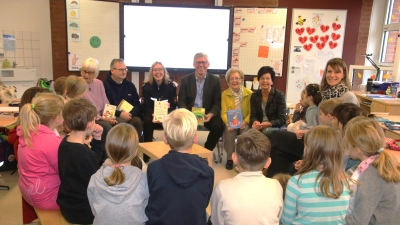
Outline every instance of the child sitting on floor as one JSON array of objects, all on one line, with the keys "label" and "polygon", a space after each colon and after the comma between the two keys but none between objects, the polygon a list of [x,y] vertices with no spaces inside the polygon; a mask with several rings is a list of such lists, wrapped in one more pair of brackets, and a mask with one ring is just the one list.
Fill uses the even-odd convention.
[{"label": "child sitting on floor", "polygon": [[356,117],[346,125],[344,137],[342,144],[349,154],[352,159],[359,159],[361,162],[351,177],[358,182],[352,186],[352,193],[348,213],[346,217],[346,224],[397,224],[400,220],[400,164],[396,157],[391,154],[389,150],[383,150],[385,143],[385,138],[383,130],[376,120],[365,117]]},{"label": "child sitting on floor", "polygon": [[318,106],[322,99],[318,84],[310,84],[306,86],[301,95],[301,100],[303,100],[304,104],[308,106],[305,114],[305,118],[304,120],[300,120],[292,124],[289,124],[287,130],[291,132],[295,132],[295,133],[300,130],[306,130],[315,126],[319,124],[318,113]]},{"label": "child sitting on floor", "polygon": [[[62,215],[69,223],[80,224],[92,224],[94,219],[88,199],[87,193],[87,189],[91,176],[99,169],[100,157],[104,150],[104,144],[101,140],[102,131],[102,127],[94,123],[97,112],[96,108],[87,99],[74,99],[67,102],[62,111],[65,125],[70,131],[69,135],[65,136],[60,145],[58,150],[59,172],[61,183],[58,194],[57,201]],[[91,149],[86,143],[86,137],[91,135],[94,139],[90,141]]]},{"label": "child sitting on floor", "polygon": [[299,170],[296,175],[290,178],[287,186],[281,223],[285,225],[294,224],[344,224],[344,220],[346,215],[350,196],[350,185],[349,178],[345,173],[342,159],[343,151],[340,144],[341,138],[340,134],[332,128],[327,126],[318,126],[311,129],[306,135],[304,141],[305,145],[303,161]]},{"label": "child sitting on floor", "polygon": [[128,224],[144,224],[147,220],[144,210],[147,204],[149,194],[148,190],[146,174],[142,172],[139,168],[131,165],[131,160],[136,156],[139,140],[136,130],[131,124],[122,123],[113,127],[109,132],[106,138],[106,151],[108,158],[103,166],[91,177],[87,192],[92,211],[95,218],[92,224],[117,224],[121,225]]},{"label": "child sitting on floor", "polygon": [[282,194],[283,193],[281,185],[277,180],[265,177],[260,170],[268,167],[272,161],[269,157],[271,146],[267,137],[260,132],[254,129],[250,129],[238,137],[236,149],[232,156],[234,163],[238,165],[240,173],[233,178],[220,181],[215,188],[211,200],[211,220],[212,224],[223,224],[227,225],[232,224],[274,224],[278,225],[282,210],[283,205]]},{"label": "child sitting on floor", "polygon": [[194,114],[186,109],[181,108],[173,111],[165,117],[163,121],[164,133],[163,138],[164,142],[170,146],[172,150],[160,159],[156,160],[148,165],[147,174],[150,197],[145,211],[148,218],[146,225],[160,224],[183,225],[204,225],[206,222],[206,210],[212,193],[214,181],[214,170],[208,165],[206,160],[196,155],[191,154],[193,143],[196,143],[198,139],[197,130],[197,120]]}]

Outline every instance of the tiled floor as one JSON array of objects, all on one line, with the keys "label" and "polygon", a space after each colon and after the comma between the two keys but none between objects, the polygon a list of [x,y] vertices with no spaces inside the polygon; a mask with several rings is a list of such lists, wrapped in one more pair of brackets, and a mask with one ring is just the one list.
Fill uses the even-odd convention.
[{"label": "tiled floor", "polygon": [[[0,190],[0,225],[22,225],[22,216],[21,195],[18,186],[18,177],[19,177],[18,173],[13,174],[15,175],[10,175],[11,171],[7,171],[5,172],[0,172],[1,175],[0,180],[0,185],[6,185],[10,186],[10,190]],[[234,177],[237,173],[233,170],[229,171],[225,169],[226,154],[224,151],[224,156],[222,164],[215,164],[213,161],[213,168],[215,172],[215,180],[214,184],[216,185],[219,181],[230,177]],[[198,144],[204,146],[204,143],[208,134],[208,131],[199,131],[199,139]],[[155,131],[154,136],[157,142],[158,141],[162,140],[162,131]],[[210,207],[206,210],[210,213]],[[35,224],[35,225],[40,223],[32,223],[31,225]],[[216,147],[213,151],[217,152]]]}]

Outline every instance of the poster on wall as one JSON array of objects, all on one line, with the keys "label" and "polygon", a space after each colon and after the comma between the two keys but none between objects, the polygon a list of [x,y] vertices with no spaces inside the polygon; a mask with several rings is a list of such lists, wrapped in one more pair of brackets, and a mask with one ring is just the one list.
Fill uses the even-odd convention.
[{"label": "poster on wall", "polygon": [[246,8],[236,7],[234,11],[233,38],[232,45],[232,56],[231,67],[241,69],[245,75],[252,75],[256,76],[260,67],[265,66],[270,66],[274,68],[277,77],[282,77],[282,70],[285,41],[285,36],[287,12],[287,8]]},{"label": "poster on wall", "polygon": [[347,10],[308,9],[293,9],[291,29],[291,38],[289,48],[288,72],[286,92],[286,101],[292,103],[297,103],[300,98],[301,92],[307,84],[314,83],[320,84],[327,61],[335,57],[342,57],[346,20]]}]

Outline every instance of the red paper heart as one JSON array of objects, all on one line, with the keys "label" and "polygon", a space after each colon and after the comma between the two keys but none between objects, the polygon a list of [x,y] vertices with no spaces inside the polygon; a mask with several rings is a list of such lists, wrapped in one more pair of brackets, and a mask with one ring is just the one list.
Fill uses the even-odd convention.
[{"label": "red paper heart", "polygon": [[312,36],[309,38],[312,43],[316,43],[318,40],[319,36],[317,35],[316,34],[313,38]]},{"label": "red paper heart", "polygon": [[324,35],[326,36],[321,36],[320,38],[321,42],[326,43],[329,39],[329,35]]},{"label": "red paper heart", "polygon": [[295,31],[298,35],[302,35],[304,31],[304,28],[296,28]]},{"label": "red paper heart", "polygon": [[317,48],[321,50],[325,47],[325,43],[323,43],[317,42],[316,44]]},{"label": "red paper heart", "polygon": [[309,39],[305,36],[306,37],[299,37],[298,40],[303,44]]},{"label": "red paper heart", "polygon": [[332,49],[336,47],[337,47],[338,44],[336,42],[330,41],[329,44],[330,48]]},{"label": "red paper heart", "polygon": [[312,47],[312,44],[308,44],[308,46],[306,43],[304,46],[303,44],[303,48],[308,51],[310,51]]},{"label": "red paper heart", "polygon": [[331,36],[333,40],[337,40],[342,36],[340,34],[332,33]]},{"label": "red paper heart", "polygon": [[335,30],[335,31],[341,28],[341,25],[340,24],[336,24],[335,22],[331,24],[333,25],[332,26],[333,30]]},{"label": "red paper heart", "polygon": [[309,35],[311,35],[315,32],[315,28],[313,28],[307,27],[306,30]]},{"label": "red paper heart", "polygon": [[324,33],[329,30],[330,26],[329,28],[329,25],[324,26],[326,25],[321,25],[320,28],[323,33]]}]

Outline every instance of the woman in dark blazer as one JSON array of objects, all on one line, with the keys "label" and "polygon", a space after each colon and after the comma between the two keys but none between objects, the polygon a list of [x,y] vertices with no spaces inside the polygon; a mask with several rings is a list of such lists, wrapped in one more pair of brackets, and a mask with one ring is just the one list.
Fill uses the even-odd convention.
[{"label": "woman in dark blazer", "polygon": [[272,67],[268,66],[264,66],[259,69],[257,76],[260,85],[260,89],[257,92],[253,94],[250,101],[251,109],[250,123],[253,129],[257,129],[264,133],[269,138],[285,124],[286,118],[286,103],[284,93],[272,87],[275,77],[275,72]]}]

